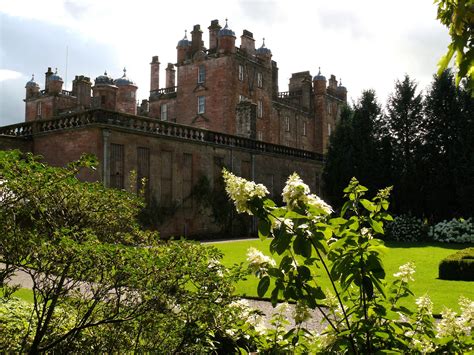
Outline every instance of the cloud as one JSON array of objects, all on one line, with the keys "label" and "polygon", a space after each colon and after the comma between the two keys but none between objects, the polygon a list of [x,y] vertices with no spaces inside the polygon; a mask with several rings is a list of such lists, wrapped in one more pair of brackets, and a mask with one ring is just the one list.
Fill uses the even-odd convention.
[{"label": "cloud", "polygon": [[22,75],[22,73],[13,70],[5,69],[0,69],[0,82],[3,81],[7,80],[16,79],[20,78]]},{"label": "cloud", "polygon": [[274,22],[278,14],[277,8],[278,10],[277,2],[269,0],[270,1],[262,0],[264,1],[252,0],[239,0],[238,3],[243,14],[243,18],[247,18],[257,22],[270,23]]},{"label": "cloud", "polygon": [[84,16],[87,12],[88,7],[76,1],[69,0],[64,1],[64,8],[68,14],[74,18],[79,20],[84,17]]}]

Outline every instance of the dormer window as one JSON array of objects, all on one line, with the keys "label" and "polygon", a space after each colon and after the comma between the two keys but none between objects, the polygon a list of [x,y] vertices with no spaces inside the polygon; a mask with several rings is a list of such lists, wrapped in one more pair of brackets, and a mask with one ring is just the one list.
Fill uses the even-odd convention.
[{"label": "dormer window", "polygon": [[203,83],[205,82],[206,74],[206,69],[204,65],[200,65],[198,68],[198,83]]}]

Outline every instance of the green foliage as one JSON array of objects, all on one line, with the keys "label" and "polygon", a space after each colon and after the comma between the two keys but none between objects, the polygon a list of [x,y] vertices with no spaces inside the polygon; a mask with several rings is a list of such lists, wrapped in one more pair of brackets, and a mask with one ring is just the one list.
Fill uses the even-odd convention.
[{"label": "green foliage", "polygon": [[[2,351],[35,352],[81,352],[86,349],[91,352],[112,352],[205,353],[216,351],[226,343],[230,352],[241,346],[249,348],[251,344],[239,333],[231,337],[225,332],[237,323],[235,319],[246,320],[229,306],[233,300],[233,283],[244,275],[239,267],[228,269],[219,264],[222,254],[216,249],[185,242],[161,242],[157,233],[140,231],[136,218],[143,205],[137,196],[122,191],[104,188],[101,184],[81,182],[75,177],[81,169],[96,167],[95,159],[86,156],[64,168],[51,167],[42,163],[38,157],[14,151],[0,153],[0,174],[2,181],[0,193],[0,254],[6,267],[0,270],[1,285],[4,290],[0,306]],[[33,281],[33,303],[27,306],[12,299],[7,282],[15,271],[24,271]]]},{"label": "green foliage", "polygon": [[385,231],[385,235],[383,238],[384,240],[388,240],[410,242],[423,241],[427,239],[427,235],[429,226],[422,220],[413,216],[405,215],[401,215],[394,218],[394,220],[387,224]]},{"label": "green foliage", "polygon": [[451,38],[451,43],[449,44],[447,53],[441,58],[438,64],[439,69],[438,76],[447,68],[453,57],[456,57],[455,62],[455,66],[459,69],[455,79],[458,86],[462,78],[467,78],[472,88],[474,88],[474,51],[473,47],[474,17],[474,1],[470,0],[435,0],[435,4],[438,6],[437,19],[449,29],[449,34]]},{"label": "green foliage", "polygon": [[[251,183],[225,172],[228,193],[240,210],[260,217],[259,234],[261,238],[273,237],[269,251],[282,257],[278,265],[267,257],[254,251],[250,253],[250,268],[262,280],[259,293],[263,295],[268,288],[272,302],[275,306],[279,297],[310,309],[318,308],[328,326],[316,344],[318,353],[350,353],[409,352],[416,348],[420,351],[455,351],[472,350],[473,342],[471,338],[473,301],[465,301],[460,326],[456,331],[446,331],[449,327],[435,329],[431,301],[426,296],[418,299],[416,313],[398,304],[401,299],[412,295],[408,285],[414,272],[414,267],[411,263],[401,266],[395,281],[389,284],[385,280],[385,272],[381,256],[386,251],[383,242],[375,237],[384,233],[384,225],[393,219],[388,212],[390,188],[382,189],[371,200],[366,197],[368,189],[362,186],[354,177],[344,192],[346,200],[339,215],[331,218],[331,207],[312,193],[296,174],[290,176],[282,194],[285,205],[280,207],[259,193],[265,188]],[[324,292],[319,282],[321,273],[330,279],[331,290]],[[299,343],[299,325],[287,337],[291,343]],[[445,319],[447,325],[452,317],[448,315]],[[246,194],[237,193],[245,188]],[[308,331],[310,340],[315,338]],[[262,267],[255,271],[259,263]],[[329,308],[321,308],[323,303]],[[270,284],[267,279],[275,281]]]},{"label": "green foliage", "polygon": [[474,222],[472,218],[464,219],[453,219],[449,221],[442,221],[431,227],[429,231],[429,236],[434,240],[439,242],[456,243],[474,243]]},{"label": "green foliage", "polygon": [[446,280],[457,280],[474,281],[474,248],[467,248],[462,250],[461,250],[456,253],[449,256],[442,260],[439,265],[439,278]]}]

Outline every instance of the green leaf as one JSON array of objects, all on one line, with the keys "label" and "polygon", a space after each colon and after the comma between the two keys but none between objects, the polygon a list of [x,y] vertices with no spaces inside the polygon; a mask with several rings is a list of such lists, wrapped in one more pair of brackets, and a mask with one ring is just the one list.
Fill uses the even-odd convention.
[{"label": "green leaf", "polygon": [[373,298],[374,290],[373,285],[370,278],[368,276],[364,276],[362,282],[364,290],[369,300]]},{"label": "green leaf", "polygon": [[376,209],[375,205],[370,201],[366,199],[361,199],[360,202],[363,206],[364,208],[370,212],[374,212]]},{"label": "green leaf", "polygon": [[371,218],[369,218],[368,221],[375,233],[383,234],[384,233],[382,225],[380,222],[376,221]]},{"label": "green leaf", "polygon": [[269,236],[271,227],[270,222],[264,219],[260,219],[258,223],[258,235],[261,240],[264,240]]},{"label": "green leaf", "polygon": [[284,253],[288,248],[291,242],[292,238],[292,236],[288,234],[284,228],[282,228],[278,234],[272,241],[270,245],[270,249],[272,253],[276,252],[280,255]]},{"label": "green leaf", "polygon": [[261,279],[260,280],[257,289],[257,293],[259,297],[263,297],[267,291],[269,287],[270,283],[270,278],[267,274],[267,276],[265,276]]},{"label": "green leaf", "polygon": [[300,235],[298,235],[295,239],[293,244],[293,248],[294,252],[298,255],[302,255],[304,257],[311,257],[312,250],[312,246],[310,240],[304,236]]}]

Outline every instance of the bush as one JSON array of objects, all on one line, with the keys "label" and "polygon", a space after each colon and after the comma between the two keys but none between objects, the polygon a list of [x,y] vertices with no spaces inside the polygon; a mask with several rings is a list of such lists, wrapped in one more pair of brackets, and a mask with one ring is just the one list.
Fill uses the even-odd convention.
[{"label": "bush", "polygon": [[474,222],[471,218],[465,219],[459,218],[461,219],[453,219],[449,221],[443,221],[431,227],[429,231],[429,235],[434,241],[452,243],[474,243]]},{"label": "bush", "polygon": [[411,242],[423,240],[427,239],[427,230],[428,226],[421,219],[411,216],[405,215],[401,215],[394,218],[395,219],[387,224],[385,232],[385,235],[383,239],[404,242]]},{"label": "bush", "polygon": [[439,278],[446,280],[455,280],[474,281],[474,248],[466,248],[455,253],[447,257],[440,262],[439,269]]}]

